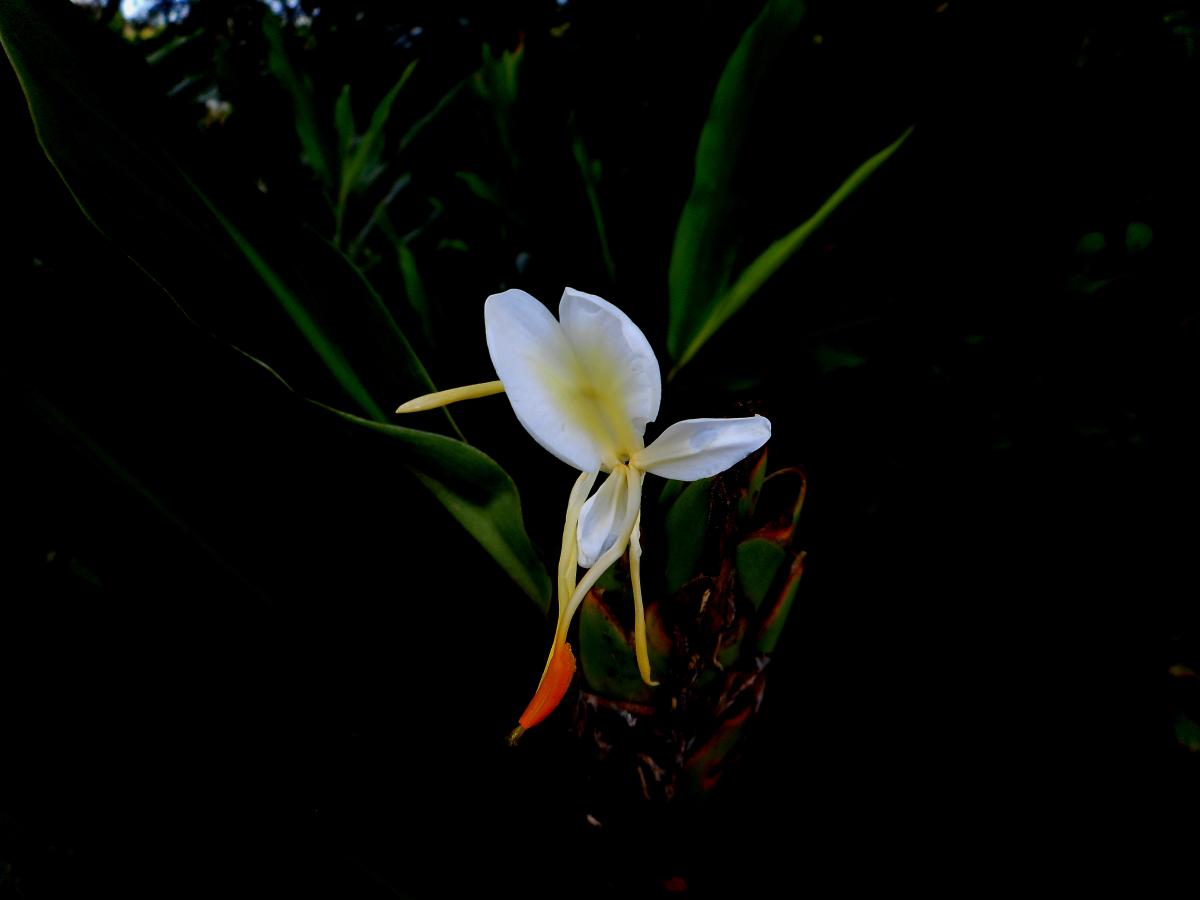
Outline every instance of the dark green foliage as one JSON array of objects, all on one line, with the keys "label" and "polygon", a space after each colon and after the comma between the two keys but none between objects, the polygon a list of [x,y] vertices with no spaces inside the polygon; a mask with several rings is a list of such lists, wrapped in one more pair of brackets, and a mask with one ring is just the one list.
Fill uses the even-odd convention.
[{"label": "dark green foliage", "polygon": [[[1134,855],[1129,827],[1190,837],[1197,759],[1195,550],[1197,329],[1196,10],[1173,2],[1015,5],[835,2],[782,3],[312,2],[285,6],[276,35],[257,0],[164,0],[146,25],[57,0],[0,3],[0,34],[47,83],[36,122],[66,182],[46,164],[20,86],[4,64],[4,281],[10,421],[1,653],[0,896],[225,895],[346,897],[484,895],[505,884],[532,895],[638,896],[685,888],[696,896],[769,896],[831,882],[870,894],[928,882],[930,866],[956,886],[993,871],[1043,883],[1057,861],[1077,886],[1103,857],[1102,875]],[[688,541],[668,518],[686,485],[647,485],[643,537],[652,663],[664,686],[640,695],[628,642],[631,602],[619,566],[600,585],[614,683],[581,658],[582,715],[545,723],[513,754],[502,743],[542,666],[550,627],[524,593],[546,597],[540,561],[553,561],[572,475],[527,438],[501,397],[453,410],[470,448],[440,413],[394,426],[389,412],[430,376],[440,386],[491,379],[479,311],[488,293],[521,286],[553,306],[564,284],[603,295],[631,313],[669,369],[706,326],[720,324],[666,389],[660,422],[761,411],[774,421],[773,465],[806,464],[812,493],[788,550],[759,529],[786,530],[794,474],[722,495],[711,484],[686,523],[707,529]],[[624,737],[596,767],[566,725],[587,723]],[[834,212],[840,184],[915,124],[913,134]],[[649,728],[662,697],[691,700],[674,731]],[[706,794],[703,810],[665,801],[666,787]],[[471,865],[446,868],[445,848],[470,848]],[[758,289],[749,303],[722,301],[738,283]],[[711,565],[722,521],[728,572]],[[770,655],[767,690],[747,665]],[[64,182],[105,232],[84,221]]]},{"label": "dark green foliage", "polygon": [[[374,288],[339,251],[304,229],[272,225],[270,239],[279,252],[263,251],[179,166],[138,120],[125,119],[110,100],[121,91],[120,82],[107,83],[100,77],[61,80],[87,57],[88,46],[78,35],[65,35],[36,10],[16,3],[5,6],[0,23],[4,46],[21,79],[44,148],[88,218],[134,260],[195,323],[228,340],[306,397],[334,408],[347,405],[365,419],[346,414],[349,421],[371,421],[396,436],[397,455],[534,600],[545,607],[549,599],[549,581],[525,534],[515,485],[489,457],[447,437],[388,426],[385,408],[433,388],[425,369]],[[378,133],[385,121],[390,99],[377,112],[371,128]],[[375,152],[368,146],[359,155],[368,166]]]}]

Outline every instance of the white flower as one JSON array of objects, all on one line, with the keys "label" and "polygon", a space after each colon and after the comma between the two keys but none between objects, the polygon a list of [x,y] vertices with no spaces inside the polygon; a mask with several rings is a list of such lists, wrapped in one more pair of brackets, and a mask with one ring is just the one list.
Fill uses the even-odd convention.
[{"label": "white flower", "polygon": [[[581,472],[569,499],[558,572],[558,624],[542,680],[515,733],[536,725],[558,705],[576,668],[566,634],[571,620],[596,580],[629,548],[635,607],[635,650],[641,677],[652,686],[640,576],[640,501],[645,473],[689,482],[722,472],[765,444],[772,430],[766,417],[686,419],[667,428],[648,447],[643,443],[646,426],[657,418],[661,397],[660,365],[642,331],[622,312],[602,298],[567,288],[560,302],[558,320],[537,300],[524,291],[510,290],[488,297],[484,309],[487,346],[500,381],[441,392],[405,403],[397,412],[411,412],[505,391],[520,423],[544,449]],[[601,471],[609,473],[598,491],[588,496]],[[579,566],[587,570],[577,581]]]}]

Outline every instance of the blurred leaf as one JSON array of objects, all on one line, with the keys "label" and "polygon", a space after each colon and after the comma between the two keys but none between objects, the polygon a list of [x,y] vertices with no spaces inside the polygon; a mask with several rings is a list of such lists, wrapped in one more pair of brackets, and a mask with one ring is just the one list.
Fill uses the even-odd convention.
[{"label": "blurred leaf", "polygon": [[760,608],[784,561],[787,552],[779,542],[762,537],[753,537],[741,542],[736,549],[735,565],[742,594],[751,601],[755,609]]},{"label": "blurred leaf", "polygon": [[411,183],[411,175],[404,173],[395,180],[387,192],[374,207],[370,216],[356,237],[347,250],[347,255],[352,259],[357,259],[362,247],[375,226],[381,224],[388,225],[387,212],[391,204],[398,194]]},{"label": "blurred leaf", "polygon": [[1098,254],[1104,250],[1107,246],[1107,241],[1103,233],[1099,232],[1090,232],[1080,237],[1076,244],[1076,251],[1081,255],[1090,256]]},{"label": "blurred leaf", "polygon": [[760,453],[751,470],[746,489],[739,499],[738,512],[738,520],[743,523],[747,522],[754,516],[765,479],[768,457],[768,450],[764,448]]},{"label": "blurred leaf", "polygon": [[[411,177],[407,172],[396,178],[387,192],[374,206],[370,215],[347,250],[352,259],[356,258],[373,228],[385,220],[387,211],[401,190],[410,183]],[[383,141],[382,130],[388,117],[384,114],[380,122],[380,109],[377,108],[372,128],[378,121],[379,139],[375,141],[371,156],[361,166],[363,175],[350,185],[348,191],[362,192],[374,184],[380,174],[386,170],[386,165],[379,162]],[[398,143],[396,151],[400,155],[423,129],[441,113],[467,82],[463,80],[442,96],[431,110],[411,124]],[[344,236],[347,197],[339,199],[335,215],[335,233]],[[415,62],[407,68],[393,91],[398,91],[412,71]],[[391,102],[386,96],[381,107],[386,103],[389,110]],[[350,128],[353,135],[353,124],[351,119]],[[347,125],[339,125],[339,131]]]},{"label": "blurred leaf", "polygon": [[[361,193],[370,187],[380,172],[379,164],[384,142],[383,132],[396,99],[417,65],[415,60],[407,66],[398,80],[376,107],[367,130],[361,137],[351,139],[340,170],[339,188],[335,203],[335,227],[334,244],[341,245],[347,204],[351,193]],[[349,95],[347,86],[340,99],[334,114],[340,136],[348,124],[353,134],[353,119],[349,109]],[[342,110],[342,97],[347,101]]]},{"label": "blurred leaf", "polygon": [[432,312],[426,294],[423,281],[419,273],[414,255],[403,241],[399,241],[395,244],[407,300],[420,322],[423,336],[429,345],[433,345]]},{"label": "blurred leaf", "polygon": [[692,187],[676,229],[669,269],[670,320],[667,338],[668,353],[677,362],[683,358],[692,335],[697,334],[715,295],[726,286],[732,267],[735,242],[730,237],[736,194],[733,181],[758,85],[772,61],[798,26],[804,14],[804,4],[798,0],[768,0],[758,17],[747,29],[720,76],[696,151]]},{"label": "blurred leaf", "polygon": [[754,536],[768,538],[786,547],[791,543],[806,498],[807,482],[805,472],[796,466],[775,471],[764,480],[758,511],[760,520],[768,523],[756,531]]},{"label": "blurred leaf", "polygon": [[692,791],[703,792],[715,786],[721,775],[721,765],[737,741],[750,715],[752,708],[746,705],[719,724],[715,730],[685,761],[683,774],[690,783],[689,787]]},{"label": "blurred leaf", "polygon": [[287,53],[279,20],[276,16],[265,13],[262,17],[264,35],[268,45],[268,63],[270,70],[289,94],[292,104],[296,131],[308,164],[318,176],[327,190],[331,190],[334,184],[333,168],[318,121],[312,85],[307,75],[296,70]]},{"label": "blurred leaf", "polygon": [[857,368],[866,362],[864,357],[852,351],[837,348],[827,344],[822,344],[816,348],[814,355],[816,364],[823,374],[842,369]]},{"label": "blurred leaf", "polygon": [[678,372],[725,322],[744,306],[771,276],[787,261],[848,197],[852,195],[905,141],[912,132],[911,126],[893,142],[860,165],[821,206],[808,220],[772,244],[740,274],[734,284],[714,299],[699,306],[680,308],[672,293],[671,324],[668,334],[668,344],[676,361],[672,372]]},{"label": "blurred leaf", "polygon": [[666,588],[669,593],[674,593],[697,574],[696,569],[703,551],[707,528],[711,479],[702,479],[688,484],[666,513],[665,520],[667,538],[666,559]]},{"label": "blurred leaf", "polygon": [[397,148],[398,152],[403,152],[427,126],[438,117],[441,113],[457,96],[470,79],[465,79],[455,85],[440,98],[431,110],[414,121],[400,138]]},{"label": "blurred leaf", "polygon": [[786,579],[775,600],[761,623],[756,644],[759,653],[769,655],[774,652],[795,600],[803,571],[806,554],[802,551],[793,559]]},{"label": "blurred leaf", "polygon": [[1131,254],[1146,251],[1153,240],[1153,229],[1145,223],[1135,221],[1128,224],[1125,235],[1125,245],[1127,252]]},{"label": "blurred leaf", "polygon": [[368,173],[378,165],[384,142],[384,130],[391,115],[391,111],[400,92],[411,77],[417,65],[418,60],[413,60],[403,71],[396,83],[380,101],[373,112],[369,126],[361,139],[360,150],[361,160],[357,167],[356,174],[360,179],[364,173]]},{"label": "blurred leaf", "polygon": [[501,208],[505,205],[495,188],[474,172],[466,171],[456,171],[455,176],[460,179],[473,194],[486,202]]},{"label": "blurred leaf", "polygon": [[335,127],[339,140],[338,151],[339,163],[343,172],[347,165],[354,143],[357,138],[357,131],[353,115],[350,97],[351,85],[345,84],[335,105]]},{"label": "blurred leaf", "polygon": [[521,43],[511,51],[505,50],[497,57],[489,45],[484,44],[482,50],[482,66],[472,78],[476,91],[489,105],[497,130],[501,145],[512,166],[516,169],[517,157],[513,136],[513,112],[517,101],[520,65],[524,55],[524,45]]},{"label": "blurred leaf", "polygon": [[569,125],[573,153],[583,181],[586,194],[597,233],[601,252],[607,274],[611,283],[616,283],[615,266],[610,250],[605,223],[597,190],[597,184],[599,176],[599,163],[590,159],[580,133],[572,116]]},{"label": "blurred leaf", "polygon": [[[104,56],[83,22],[54,5],[12,0],[0,5],[0,42],[15,67],[43,148],[89,220],[132,258],[193,320],[216,333],[283,382],[346,420],[390,436],[399,448],[397,456],[543,609],[549,599],[549,581],[524,530],[516,490],[506,473],[486,455],[453,438],[387,424],[381,407],[434,387],[388,310],[358,269],[326,242],[274,222],[279,253],[269,254],[200,190],[144,131],[150,118],[137,101],[136,69],[123,70],[127,58]],[[349,399],[367,418],[332,408]]]},{"label": "blurred leaf", "polygon": [[351,404],[363,413],[381,420],[399,398],[433,389],[431,380],[379,297],[346,258],[319,237],[274,220],[265,226],[253,215],[237,223],[182,170],[151,134],[153,102],[136,103],[138,71],[126,56],[110,60],[79,20],[44,4],[15,0],[0,7],[0,37],[22,84],[43,149],[89,220],[130,256],[195,322],[256,356],[266,356],[300,392],[333,405]]},{"label": "blurred leaf", "polygon": [[1177,741],[1188,750],[1194,752],[1200,752],[1200,724],[1183,714],[1179,714],[1176,718],[1175,725],[1175,733]]}]

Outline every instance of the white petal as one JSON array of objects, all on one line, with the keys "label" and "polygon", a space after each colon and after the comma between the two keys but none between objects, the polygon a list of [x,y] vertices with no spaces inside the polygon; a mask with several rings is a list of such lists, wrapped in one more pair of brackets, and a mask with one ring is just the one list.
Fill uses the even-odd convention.
[{"label": "white petal", "polygon": [[484,310],[487,344],[493,364],[519,421],[539,444],[552,454],[577,469],[590,472],[600,469],[607,455],[598,437],[594,411],[580,401],[580,367],[564,331],[547,308],[526,292],[514,289],[487,297]]},{"label": "white petal", "polygon": [[747,418],[700,418],[681,421],[669,427],[633,460],[638,468],[666,478],[689,481],[712,476],[727,469],[765,444],[771,434],[771,424],[765,417],[758,415]]},{"label": "white petal", "polygon": [[597,492],[583,505],[578,524],[578,565],[584,568],[591,568],[603,553],[613,546],[621,536],[621,529],[625,522],[629,499],[628,478],[624,467],[619,467],[610,474]]},{"label": "white petal", "polygon": [[560,301],[559,319],[581,365],[594,385],[600,399],[611,398],[612,405],[630,425],[637,442],[628,452],[639,450],[646,425],[657,418],[661,399],[661,375],[659,365],[649,342],[643,333],[624,312],[602,298],[567,288]]}]

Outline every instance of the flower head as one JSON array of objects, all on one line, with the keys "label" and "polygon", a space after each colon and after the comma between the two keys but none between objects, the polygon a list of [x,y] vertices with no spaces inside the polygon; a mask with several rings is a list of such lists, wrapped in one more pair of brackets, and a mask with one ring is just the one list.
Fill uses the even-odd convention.
[{"label": "flower head", "polygon": [[[560,302],[558,320],[533,296],[516,289],[487,297],[484,309],[487,344],[499,381],[446,391],[407,402],[397,412],[412,412],[504,390],[520,423],[544,449],[581,472],[569,498],[558,570],[558,623],[542,679],[514,735],[540,722],[556,707],[568,687],[576,665],[566,635],[573,616],[598,578],[629,549],[635,608],[634,644],[642,680],[652,686],[640,576],[640,503],[645,473],[689,482],[724,471],[767,442],[771,426],[766,417],[686,419],[667,428],[647,447],[644,442],[645,427],[657,418],[661,399],[661,376],[658,362],[646,337],[627,315],[602,298],[567,288]],[[600,488],[589,497],[600,472],[609,473]]]}]

